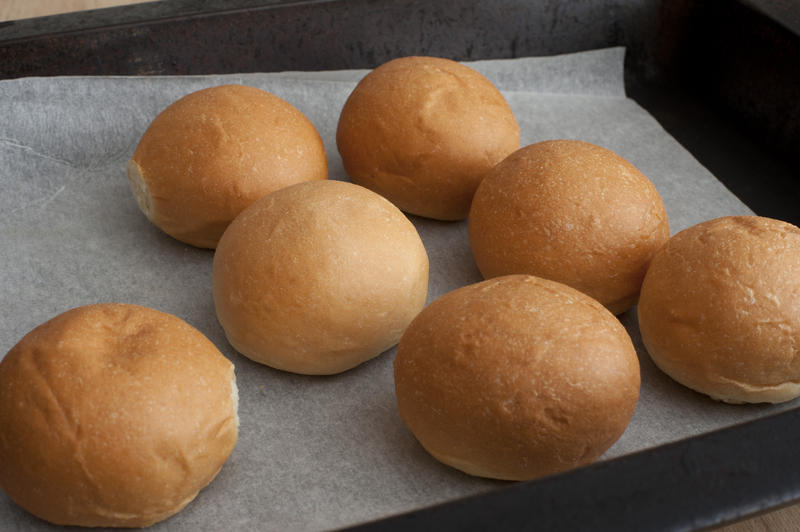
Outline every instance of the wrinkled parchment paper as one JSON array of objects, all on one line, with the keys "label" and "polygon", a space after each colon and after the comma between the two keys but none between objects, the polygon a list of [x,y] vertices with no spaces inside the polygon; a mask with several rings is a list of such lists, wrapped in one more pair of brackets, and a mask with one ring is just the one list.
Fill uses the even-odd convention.
[{"label": "wrinkled parchment paper", "polygon": [[[192,91],[223,83],[242,83],[266,89],[291,102],[310,118],[324,139],[332,179],[347,179],[335,146],[335,129],[342,104],[365,71],[179,77],[104,77],[30,78],[0,82],[0,295],[5,313],[0,323],[0,357],[32,328],[68,308],[101,301],[131,302],[175,314],[205,333],[236,366],[240,395],[240,441],[218,477],[183,512],[153,528],[157,530],[316,530],[346,526],[501,487],[507,483],[470,477],[436,462],[417,443],[396,412],[392,375],[393,350],[340,376],[320,377],[297,376],[258,365],[236,353],[228,344],[215,317],[211,293],[212,251],[192,248],[163,234],[139,212],[127,183],[124,166],[149,123],[167,104]],[[624,93],[622,47],[560,56],[468,63],[491,79],[509,100],[522,130],[522,145],[553,138],[575,138],[598,144],[623,155],[655,183],[667,207],[672,233],[712,217],[751,212]],[[641,360],[643,384],[640,401],[629,429],[603,458],[609,458],[757,417],[790,406],[731,406],[717,403],[677,385],[654,368],[642,346],[633,311],[620,316],[635,341]],[[457,287],[481,280],[469,250],[465,223],[437,222],[411,216],[428,250],[431,266],[429,301]],[[0,530],[46,529],[50,526],[25,513],[0,492]]]}]

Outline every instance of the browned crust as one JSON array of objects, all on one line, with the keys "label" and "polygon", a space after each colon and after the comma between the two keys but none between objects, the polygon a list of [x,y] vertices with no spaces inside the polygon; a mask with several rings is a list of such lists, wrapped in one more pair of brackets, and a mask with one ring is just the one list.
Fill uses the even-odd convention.
[{"label": "browned crust", "polygon": [[36,328],[23,338],[0,363],[0,486],[16,503],[41,518],[60,525],[140,527],[150,525],[179,511],[216,476],[238,439],[233,365],[198,331],[174,316],[136,305],[100,304],[71,309]]},{"label": "browned crust", "polygon": [[340,181],[318,181],[292,186],[265,197],[246,210],[231,225],[221,240],[214,259],[213,290],[217,315],[231,344],[241,353],[256,361],[287,371],[310,374],[328,374],[341,372],[377,355],[396,344],[405,328],[425,304],[428,282],[428,260],[424,246],[413,225],[397,208],[380,196],[360,186]]},{"label": "browned crust", "polygon": [[[273,191],[298,182],[328,179],[327,162],[322,141],[315,127],[300,111],[279,97],[254,87],[239,85],[223,85],[196,91],[171,104],[155,118],[143,135],[129,164],[128,174],[139,204],[152,222],[174,238],[199,247],[214,248],[223,231],[235,216],[254,201]],[[142,197],[142,183],[146,184],[146,194]]]},{"label": "browned crust", "polygon": [[403,211],[436,219],[454,220],[466,218],[473,194],[480,181],[495,164],[519,147],[520,131],[511,109],[505,99],[489,80],[471,68],[451,60],[431,57],[404,57],[385,63],[371,72],[359,82],[342,109],[337,130],[337,144],[345,169],[352,180],[386,197]]},{"label": "browned crust", "polygon": [[652,183],[625,159],[605,148],[577,140],[551,140],[523,147],[496,166],[476,192],[470,214],[469,235],[472,252],[478,266],[485,278],[518,273],[535,275],[565,283],[594,297],[617,315],[635,304],[648,265],[653,255],[669,238],[667,214],[660,196]]},{"label": "browned crust", "polygon": [[730,216],[707,221],[677,233],[655,257],[645,278],[638,310],[640,327],[644,344],[655,363],[678,382],[716,399],[732,403],[751,402],[782,402],[800,396],[800,229],[786,222],[755,216]]},{"label": "browned crust", "polygon": [[638,359],[629,336],[618,320],[596,301],[562,284],[530,276],[516,275],[496,278],[450,292],[433,302],[412,322],[400,342],[394,366],[395,383],[399,412],[421,444],[437,459],[473,475],[512,480],[531,479],[589,463],[601,455],[625,431],[636,406],[640,384]]}]

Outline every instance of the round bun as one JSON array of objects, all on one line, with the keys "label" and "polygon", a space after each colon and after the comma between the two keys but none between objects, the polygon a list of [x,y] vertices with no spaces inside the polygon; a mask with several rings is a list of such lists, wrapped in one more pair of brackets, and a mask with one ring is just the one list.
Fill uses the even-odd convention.
[{"label": "round bun", "polygon": [[595,298],[617,315],[636,303],[643,278],[652,256],[669,238],[668,219],[662,200],[652,183],[624,158],[602,147],[576,140],[551,140],[524,147],[497,165],[477,189],[470,213],[469,236],[472,253],[483,276],[489,278],[509,274],[530,274],[562,282]]},{"label": "round bun", "polygon": [[224,85],[200,90],[183,97],[169,106],[155,118],[142,137],[127,167],[130,185],[139,206],[150,221],[176,239],[198,247],[214,248],[227,225],[246,207],[261,197],[280,188],[303,181],[328,179],[327,162],[322,141],[314,126],[299,110],[280,98],[257,88],[239,85]]},{"label": "round bun", "polygon": [[428,284],[428,257],[416,229],[400,211],[384,198],[360,186],[340,181],[316,181],[285,188],[260,200],[244,211],[229,227],[220,241],[213,263],[213,292],[217,315],[230,343],[237,351],[254,360],[278,369],[305,374],[330,374],[342,372],[378,355],[396,344],[408,324],[425,304]]},{"label": "round bun", "polygon": [[800,396],[800,235],[800,228],[778,220],[754,216],[733,216],[706,221],[677,233],[654,258],[645,278],[638,309],[640,328],[644,344],[655,364],[679,383],[718,400],[730,403],[783,402]]},{"label": "round bun", "polygon": [[528,480],[593,462],[619,438],[628,425],[637,403],[640,385],[639,363],[631,339],[619,321],[598,302],[563,284],[531,276],[510,275],[463,287],[434,300],[411,324],[400,341],[394,365],[394,374],[399,413],[422,445],[435,459],[472,475],[509,480]]},{"label": "round bun", "polygon": [[215,477],[233,449],[238,436],[237,393],[232,365],[201,333],[173,315],[129,304],[96,304],[70,310],[33,329],[0,361],[0,486],[17,504],[35,515],[54,524],[99,527],[146,527],[179,512]]},{"label": "round bun", "polygon": [[352,180],[386,197],[401,209],[409,213],[442,220],[465,219],[476,187],[490,169],[520,145],[520,130],[507,102],[491,82],[473,69],[452,60],[430,57],[405,57],[390,61],[373,70],[360,81],[345,103],[340,116],[336,139],[345,169]]}]

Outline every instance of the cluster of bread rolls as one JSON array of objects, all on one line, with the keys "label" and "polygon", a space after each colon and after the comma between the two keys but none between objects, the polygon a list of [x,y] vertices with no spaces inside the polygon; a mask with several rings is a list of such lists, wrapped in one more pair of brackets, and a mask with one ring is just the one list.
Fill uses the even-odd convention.
[{"label": "cluster of bread rolls", "polygon": [[418,315],[401,339],[395,361],[396,392],[400,413],[423,446],[439,460],[474,475],[513,479],[533,478],[593,461],[615,441],[629,423],[639,392],[638,362],[626,333],[613,316],[638,305],[643,341],[656,364],[677,381],[726,402],[781,402],[800,396],[800,228],[758,216],[711,219],[670,238],[667,213],[656,187],[632,164],[606,148],[574,139],[547,140],[519,148],[518,130],[511,111],[490,84],[464,67],[442,59],[402,58],[378,67],[358,84],[341,112],[336,142],[349,177],[387,197],[405,212],[445,220],[468,218],[469,241],[476,264],[487,281],[445,294]]},{"label": "cluster of bread rolls", "polygon": [[[399,344],[393,367],[398,411],[421,445],[437,460],[473,475],[512,480],[536,478],[593,462],[617,440],[629,424],[640,393],[639,361],[629,335],[615,316],[637,305],[643,341],[656,364],[680,383],[727,402],[785,401],[800,394],[800,228],[755,216],[711,220],[670,237],[666,209],[654,185],[628,161],[605,148],[579,140],[555,139],[520,147],[520,131],[509,104],[491,81],[467,66],[442,58],[409,57],[393,60],[373,70],[358,83],[341,111],[335,140],[350,182],[329,180],[323,143],[312,122],[289,103],[260,89],[235,85],[212,87],[185,96],[160,113],[145,132],[128,165],[130,187],[144,215],[168,235],[194,246],[214,248],[212,291],[217,317],[235,351],[279,370],[308,374],[343,372]],[[237,435],[237,394],[232,364],[201,333],[174,316],[134,305],[100,304],[72,309],[29,332],[0,363],[0,485],[20,506],[53,523],[92,526],[146,526],[176,513],[213,479],[233,449]],[[416,229],[402,212],[442,220],[468,219],[468,235],[475,262],[486,280],[449,292],[426,307],[429,259]]]}]

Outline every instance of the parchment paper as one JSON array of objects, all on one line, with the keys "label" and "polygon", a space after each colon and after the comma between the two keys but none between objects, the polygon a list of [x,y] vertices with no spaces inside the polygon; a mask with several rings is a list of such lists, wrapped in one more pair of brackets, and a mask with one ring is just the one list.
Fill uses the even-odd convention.
[{"label": "parchment paper", "polygon": [[[0,353],[6,353],[29,329],[74,306],[103,301],[137,303],[175,314],[204,332],[236,366],[240,395],[241,439],[219,476],[180,514],[156,526],[155,530],[316,530],[345,526],[505,486],[504,482],[473,478],[436,462],[418,445],[397,414],[392,379],[393,350],[342,375],[310,378],[281,372],[253,363],[230,348],[215,317],[210,286],[213,251],[191,248],[163,234],[141,215],[129,190],[124,168],[147,124],[168,104],[193,90],[224,83],[243,83],[269,90],[294,104],[314,122],[325,142],[332,179],[347,179],[335,146],[335,129],[341,107],[363,71],[187,77],[31,78],[0,82],[0,297],[5,314],[0,324]],[[552,138],[576,138],[599,144],[624,156],[653,181],[664,199],[673,233],[712,217],[751,212],[658,125],[652,117],[624,94],[622,47],[553,57],[474,62],[469,64],[489,77],[507,97],[521,126],[523,145]],[[655,369],[642,347],[633,311],[620,316],[635,341],[641,360],[643,384],[640,401],[629,429],[603,458],[609,458],[739,422],[792,406],[731,406],[717,403],[676,384]],[[482,280],[469,251],[466,223],[446,223],[411,217],[428,249],[431,266],[429,301],[461,285]],[[0,530],[40,530],[50,526],[25,513],[0,492]]]}]

